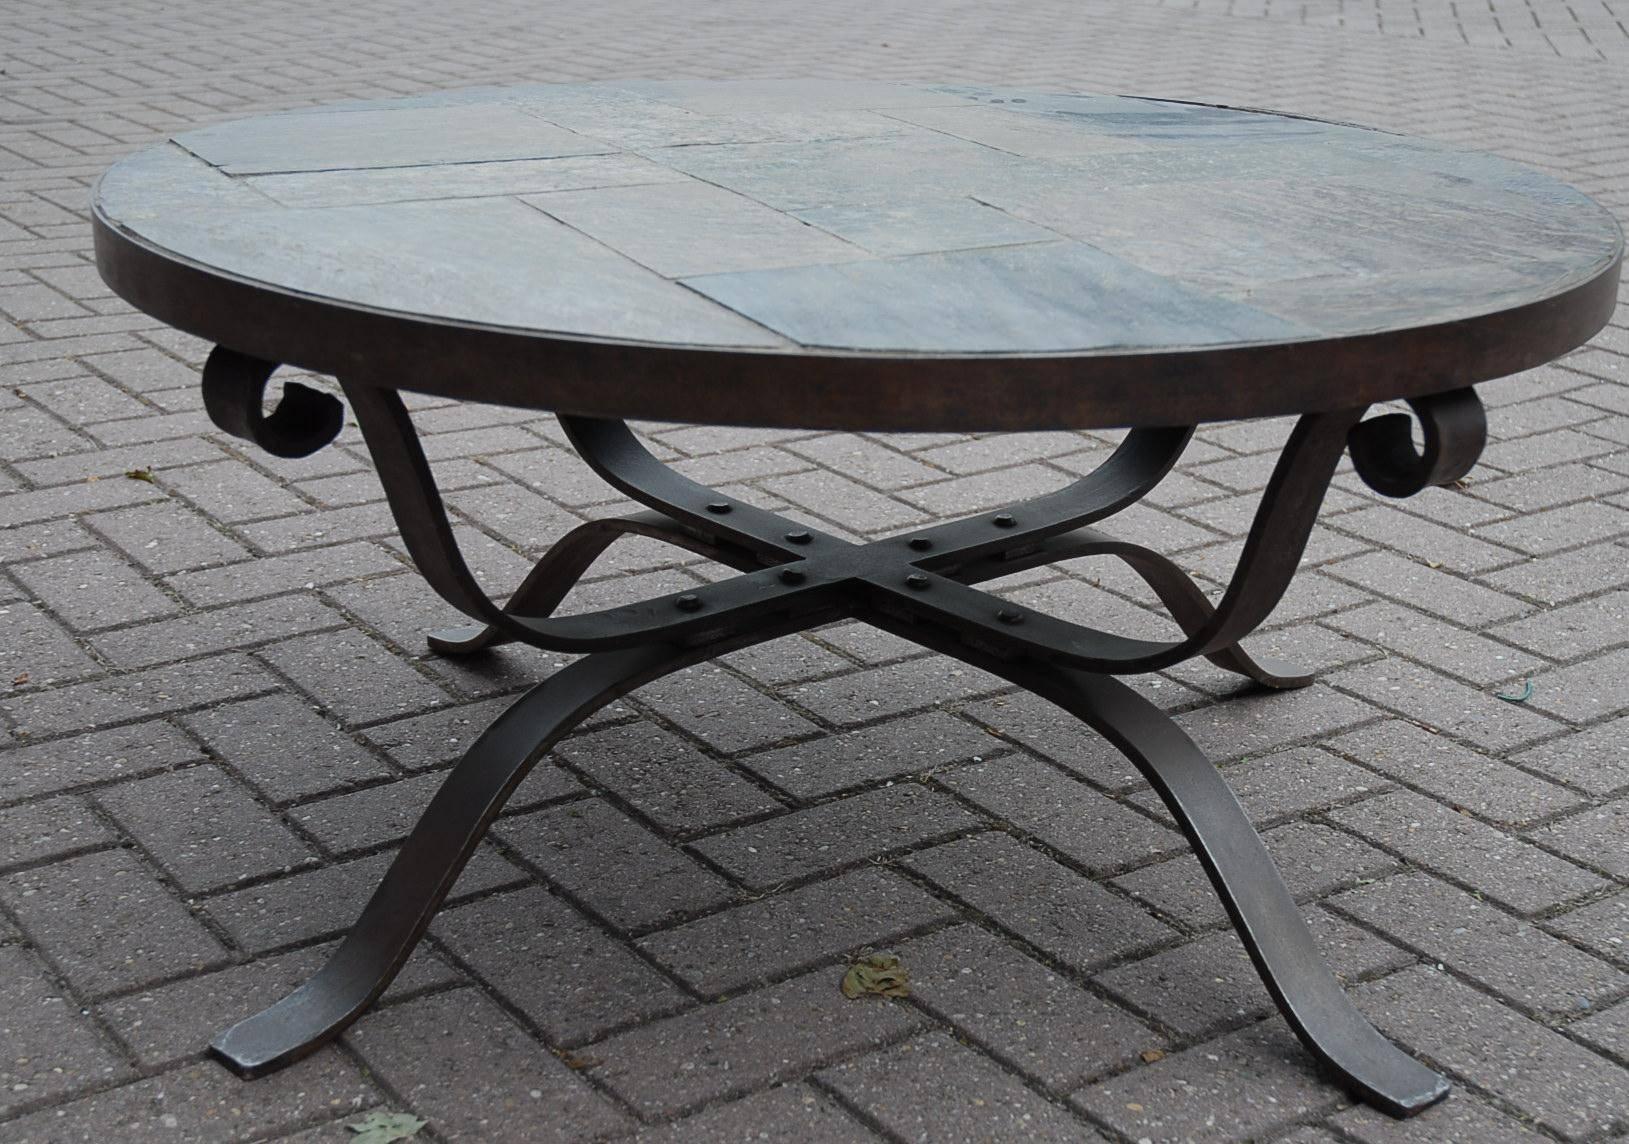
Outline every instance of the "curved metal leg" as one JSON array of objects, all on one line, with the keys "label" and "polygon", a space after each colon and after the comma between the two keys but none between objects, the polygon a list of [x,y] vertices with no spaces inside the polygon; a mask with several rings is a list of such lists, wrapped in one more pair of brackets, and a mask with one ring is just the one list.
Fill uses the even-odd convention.
[{"label": "curved metal leg", "polygon": [[522,696],[482,734],[437,792],[356,923],[330,960],[308,981],[274,1005],[226,1030],[210,1045],[213,1054],[241,1076],[252,1079],[293,1063],[335,1038],[367,1009],[397,975],[504,802],[546,749],[576,723],[606,703],[648,681],[714,653],[658,645],[591,655],[566,667]]},{"label": "curved metal leg", "polygon": [[1327,967],[1298,908],[1267,850],[1222,776],[1186,734],[1167,715],[1116,678],[1026,661],[1004,660],[880,617],[866,619],[999,675],[1065,709],[1104,736],[1132,762],[1157,791],[1190,842],[1275,1003],[1303,1043],[1355,1096],[1394,1117],[1413,1116],[1448,1095],[1448,1081],[1386,1040],[1352,1004]]},{"label": "curved metal leg", "polygon": [[[615,541],[629,534],[652,537],[743,570],[758,567],[756,562],[737,550],[706,542],[685,532],[677,524],[655,512],[644,512],[621,518],[590,521],[570,531],[546,551],[505,604],[503,611],[535,617],[549,616],[598,557]],[[516,641],[516,635],[493,624],[477,624],[428,633],[427,641],[432,650],[442,655],[465,655]]]}]

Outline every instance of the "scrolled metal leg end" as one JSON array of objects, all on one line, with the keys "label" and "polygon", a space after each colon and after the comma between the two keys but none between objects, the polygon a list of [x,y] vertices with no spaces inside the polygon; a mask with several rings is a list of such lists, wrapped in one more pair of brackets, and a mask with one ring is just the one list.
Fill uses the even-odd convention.
[{"label": "scrolled metal leg end", "polygon": [[1415,451],[1411,422],[1407,414],[1389,414],[1359,422],[1348,433],[1348,448],[1358,474],[1369,487],[1387,497],[1402,498],[1414,495],[1428,486],[1449,484],[1463,477],[1478,459],[1486,440],[1486,416],[1480,401],[1471,387],[1408,401],[1422,426],[1423,450]]},{"label": "scrolled metal leg end", "polygon": [[278,365],[219,346],[211,351],[203,371],[202,390],[206,411],[214,424],[227,433],[252,442],[273,456],[297,458],[313,454],[337,438],[343,427],[344,405],[331,395],[294,382],[287,383],[280,401],[269,417],[262,410],[265,388]]}]

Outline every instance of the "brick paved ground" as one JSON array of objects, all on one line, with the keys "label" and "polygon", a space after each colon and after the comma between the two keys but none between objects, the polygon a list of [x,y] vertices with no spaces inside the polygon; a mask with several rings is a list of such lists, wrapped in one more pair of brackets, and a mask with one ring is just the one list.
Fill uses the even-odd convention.
[{"label": "brick paved ground", "polygon": [[[1485,390],[1494,440],[1468,488],[1383,504],[1341,477],[1299,583],[1258,645],[1319,666],[1321,682],[1295,695],[1234,698],[1219,672],[1187,666],[1145,684],[1229,770],[1337,968],[1380,1027],[1457,1079],[1454,1100],[1407,1127],[1384,1121],[1319,1083],[1267,1000],[1163,812],[1104,745],[995,681],[851,625],[779,642],[642,690],[594,721],[530,779],[386,1003],[338,1046],[274,1078],[243,1086],[200,1055],[210,1033],[301,979],[348,920],[460,743],[553,657],[511,650],[482,665],[426,659],[420,633],[447,615],[406,567],[356,437],[305,462],[277,462],[213,433],[200,412],[194,372],[207,348],[127,311],[89,265],[86,187],[113,157],[190,124],[310,102],[508,79],[801,74],[976,78],[1279,106],[1479,145],[1534,163],[1629,211],[1629,11],[1620,0],[1215,1],[899,0],[541,5],[520,0],[0,2],[0,525],[0,1071],[0,1140],[337,1140],[366,1108],[412,1109],[436,1139],[832,1140],[1281,1139],[1300,1142],[1610,1140],[1629,1130],[1629,388],[1629,310],[1587,351]],[[1089,433],[992,440],[664,429],[653,438],[689,472],[791,513],[830,513],[836,525],[901,527],[1060,485],[1105,448]],[[484,574],[501,584],[568,523],[619,507],[565,451],[549,419],[422,403],[421,420]],[[1202,575],[1224,578],[1283,425],[1215,426],[1134,522]],[[1090,565],[1026,579],[1015,592],[1059,608],[1147,624],[1149,599],[1113,570]],[[706,571],[635,545],[583,593],[592,604],[689,583]],[[910,1001],[846,1003],[835,988],[849,953],[892,948],[916,978]],[[1530,677],[1530,703],[1498,702]]]}]

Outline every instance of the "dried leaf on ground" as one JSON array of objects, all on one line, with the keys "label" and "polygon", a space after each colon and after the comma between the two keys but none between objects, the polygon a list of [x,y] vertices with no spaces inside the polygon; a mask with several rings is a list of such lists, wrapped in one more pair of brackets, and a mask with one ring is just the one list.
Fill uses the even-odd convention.
[{"label": "dried leaf on ground", "polygon": [[124,475],[129,479],[142,481],[148,483],[156,483],[151,469],[137,468],[126,471]]},{"label": "dried leaf on ground", "polygon": [[900,964],[899,958],[891,954],[880,953],[868,955],[851,965],[840,984],[844,996],[852,1000],[865,995],[876,995],[892,997],[904,997],[909,995],[909,974]]},{"label": "dried leaf on ground", "polygon": [[392,1144],[392,1142],[410,1139],[426,1126],[427,1122],[408,1113],[394,1113],[375,1111],[357,1122],[345,1125],[354,1134],[351,1144]]}]

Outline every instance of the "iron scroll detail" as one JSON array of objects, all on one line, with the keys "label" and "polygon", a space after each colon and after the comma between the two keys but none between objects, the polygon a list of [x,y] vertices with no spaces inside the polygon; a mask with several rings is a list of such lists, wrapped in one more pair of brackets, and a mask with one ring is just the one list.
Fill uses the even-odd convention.
[{"label": "iron scroll detail", "polygon": [[263,411],[264,392],[271,376],[279,366],[218,345],[211,352],[203,369],[202,388],[205,407],[212,422],[224,432],[251,442],[277,457],[296,458],[313,454],[337,438],[343,427],[344,406],[336,397],[293,381],[284,385],[282,398],[268,417]]},{"label": "iron scroll detail", "polygon": [[1348,434],[1348,449],[1358,475],[1371,488],[1385,496],[1405,499],[1429,486],[1450,484],[1464,476],[1478,459],[1486,440],[1486,419],[1482,404],[1471,387],[1413,399],[1407,401],[1422,426],[1423,448],[1416,452],[1409,415],[1395,412],[1357,423]]}]

